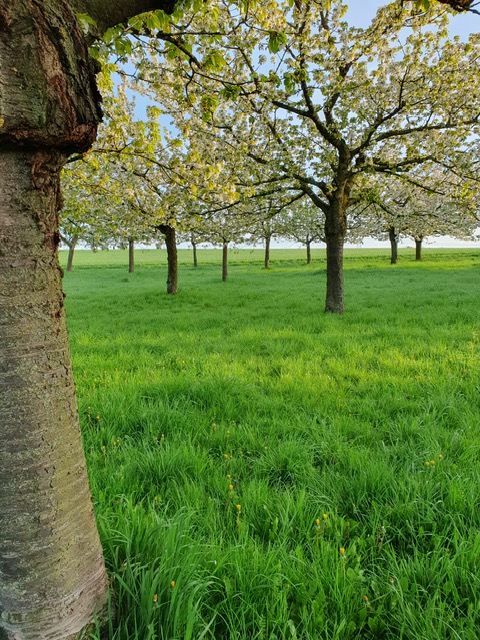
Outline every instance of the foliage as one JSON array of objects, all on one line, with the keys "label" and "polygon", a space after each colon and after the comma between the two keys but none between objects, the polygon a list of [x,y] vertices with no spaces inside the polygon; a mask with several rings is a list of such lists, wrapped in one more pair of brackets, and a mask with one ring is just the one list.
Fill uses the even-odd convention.
[{"label": "foliage", "polygon": [[471,207],[473,203],[470,196],[463,198],[461,194],[468,183],[447,171],[436,170],[429,167],[424,167],[419,171],[413,172],[404,180],[396,178],[371,181],[370,189],[365,198],[365,206],[358,212],[352,215],[352,228],[348,238],[357,242],[368,236],[383,240],[393,231],[397,239],[408,236],[420,241],[426,238],[445,235],[460,239],[473,239],[478,222]]},{"label": "foliage", "polygon": [[[360,201],[372,174],[402,175],[426,163],[447,167],[447,160],[459,154],[476,131],[480,109],[475,70],[479,43],[474,35],[468,44],[446,40],[446,12],[433,6],[427,11],[416,12],[394,1],[380,9],[368,29],[359,29],[348,25],[344,18],[346,7],[340,0],[328,3],[277,1],[250,4],[241,7],[235,2],[200,3],[162,26],[131,31],[135,77],[129,88],[142,91],[161,113],[177,137],[179,155],[162,188],[173,189],[182,209],[197,216],[212,212],[234,231],[252,208],[247,202],[255,197],[259,209],[268,209],[259,202],[275,195],[288,203],[308,198],[324,225],[323,235],[330,257],[327,268],[327,310],[343,311],[343,291],[340,248],[347,233],[347,210]],[[465,175],[473,169],[465,164]],[[332,290],[338,299],[330,300]]]}]

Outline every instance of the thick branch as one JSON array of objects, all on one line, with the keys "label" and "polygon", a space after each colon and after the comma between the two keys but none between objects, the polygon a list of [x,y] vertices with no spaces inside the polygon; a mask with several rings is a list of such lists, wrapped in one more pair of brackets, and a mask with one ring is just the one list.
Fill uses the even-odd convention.
[{"label": "thick branch", "polygon": [[176,4],[176,0],[116,0],[113,2],[107,2],[104,0],[71,0],[71,4],[75,11],[79,13],[85,13],[92,17],[96,22],[100,33],[102,33],[108,28],[126,21],[131,17],[152,10],[163,10],[167,13],[172,13]]}]

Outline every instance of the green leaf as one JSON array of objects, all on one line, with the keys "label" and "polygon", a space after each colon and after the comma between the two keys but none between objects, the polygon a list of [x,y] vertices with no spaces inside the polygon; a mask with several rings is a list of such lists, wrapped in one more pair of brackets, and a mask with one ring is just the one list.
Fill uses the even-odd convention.
[{"label": "green leaf", "polygon": [[98,27],[96,22],[92,17],[87,14],[81,13],[76,13],[77,18],[80,23],[82,30],[88,32],[90,26],[94,27],[94,28]]},{"label": "green leaf", "polygon": [[284,33],[275,31],[269,31],[269,37],[268,48],[271,53],[276,53],[287,44],[287,37]]},{"label": "green leaf", "polygon": [[236,85],[227,85],[218,93],[227,100],[235,100],[238,96],[240,92],[240,88]]},{"label": "green leaf", "polygon": [[112,27],[107,29],[104,33],[102,38],[103,40],[106,44],[110,44],[113,40],[118,34],[118,28],[116,27]]},{"label": "green leaf", "polygon": [[200,105],[202,112],[202,119],[207,122],[211,121],[218,104],[217,96],[207,94],[201,97]]},{"label": "green leaf", "polygon": [[205,56],[203,62],[205,69],[220,70],[227,64],[225,59],[219,51],[213,51]]},{"label": "green leaf", "polygon": [[131,53],[132,49],[132,44],[128,38],[124,37],[116,38],[113,43],[115,52],[118,56],[123,56]]},{"label": "green leaf", "polygon": [[286,92],[291,94],[295,92],[296,88],[296,81],[293,73],[285,73],[283,80]]}]

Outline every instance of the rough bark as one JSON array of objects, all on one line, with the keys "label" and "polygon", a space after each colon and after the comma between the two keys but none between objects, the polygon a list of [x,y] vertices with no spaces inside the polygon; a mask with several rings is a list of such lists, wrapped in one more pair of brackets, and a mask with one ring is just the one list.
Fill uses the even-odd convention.
[{"label": "rough bark", "polygon": [[66,157],[57,151],[52,152],[2,149],[0,156],[0,248],[0,392],[0,526],[2,541],[0,560],[0,637],[11,639],[63,639],[73,637],[90,621],[94,612],[101,614],[106,602],[106,574],[92,510],[80,436],[64,311],[60,269],[57,256],[58,234],[56,230],[59,168]]},{"label": "rough bark", "polygon": [[333,313],[341,313],[345,312],[344,295],[343,254],[345,238],[347,226],[345,213],[348,198],[346,192],[345,187],[341,187],[337,192],[331,201],[330,206],[325,212],[326,273],[327,282],[326,285],[326,298],[325,311]]},{"label": "rough bark", "polygon": [[391,250],[391,255],[390,264],[397,264],[398,260],[398,235],[394,226],[389,228],[388,232]]},{"label": "rough bark", "polygon": [[327,234],[326,239],[327,277],[327,285],[325,311],[333,313],[342,313],[345,311],[344,298],[343,258],[344,236],[339,234],[335,235]]},{"label": "rough bark", "polygon": [[129,267],[129,273],[133,273],[135,269],[135,264],[134,245],[134,241],[131,237],[128,240],[128,245]]},{"label": "rough bark", "polygon": [[166,8],[167,2],[121,0],[115,3],[67,0],[1,0],[0,7],[0,533],[0,639],[5,640],[63,640],[76,638],[97,613],[101,617],[107,601],[107,580],[92,508],[80,434],[65,318],[58,252],[59,173],[69,153],[86,150],[93,142],[100,117],[99,98],[84,36],[73,13],[89,6],[101,7],[104,24],[118,21],[120,6],[126,17],[147,8]]},{"label": "rough bark", "polygon": [[267,235],[265,238],[265,246],[264,265],[265,269],[269,269],[270,265],[270,253],[271,235]]},{"label": "rough bark", "polygon": [[422,246],[423,238],[415,238],[415,260],[417,261],[421,261],[422,259]]},{"label": "rough bark", "polygon": [[224,241],[222,247],[222,281],[226,281],[228,278],[228,242]]},{"label": "rough bark", "polygon": [[311,262],[311,242],[308,238],[306,243],[307,259],[307,264],[310,264]]},{"label": "rough bark", "polygon": [[178,259],[177,252],[176,233],[175,229],[169,225],[165,224],[158,227],[165,238],[167,254],[167,293],[173,295],[177,294],[178,286]]}]

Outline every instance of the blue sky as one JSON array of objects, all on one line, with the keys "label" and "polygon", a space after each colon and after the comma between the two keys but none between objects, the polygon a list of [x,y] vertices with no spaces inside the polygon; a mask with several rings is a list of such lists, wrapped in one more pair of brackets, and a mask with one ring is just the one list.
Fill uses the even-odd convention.
[{"label": "blue sky", "polygon": [[[384,0],[351,0],[347,3],[349,7],[348,14],[348,19],[357,26],[362,27],[366,27],[379,7],[388,3]],[[458,14],[452,15],[450,27],[449,29],[451,36],[458,35],[465,39],[470,32],[480,32],[480,16],[469,13]]]}]

